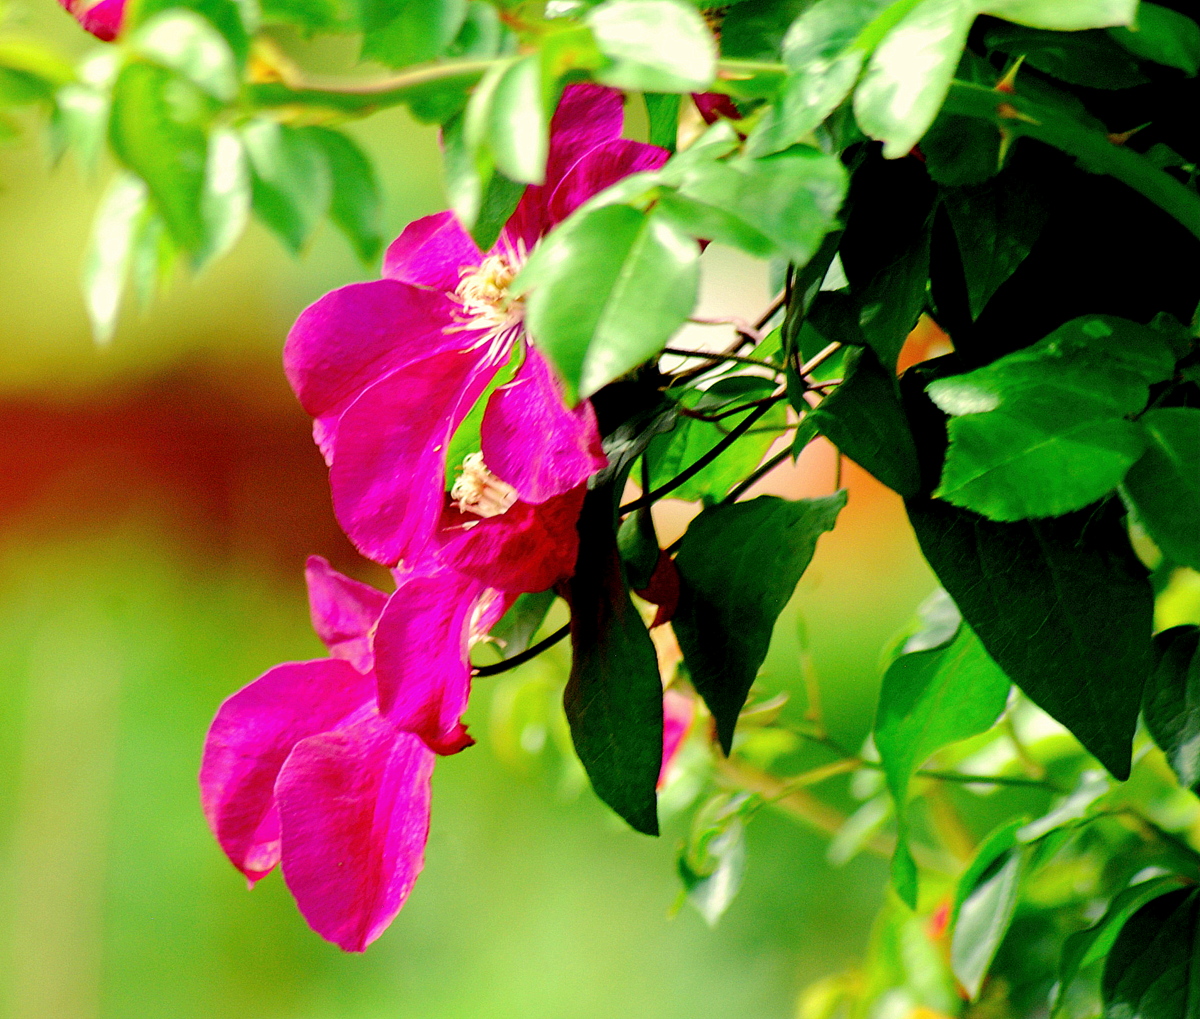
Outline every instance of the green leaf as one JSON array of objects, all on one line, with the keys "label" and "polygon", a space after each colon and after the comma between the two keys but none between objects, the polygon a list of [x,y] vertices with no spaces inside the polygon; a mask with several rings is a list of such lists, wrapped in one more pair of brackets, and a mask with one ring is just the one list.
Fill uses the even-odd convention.
[{"label": "green leaf", "polygon": [[1132,24],[1138,7],[1138,0],[987,0],[981,12],[1030,27],[1061,31],[1074,31]]},{"label": "green leaf", "polygon": [[210,102],[202,91],[167,69],[143,63],[130,63],[121,70],[114,87],[109,132],[111,146],[122,162],[145,180],[179,247],[196,254],[206,245],[206,227],[201,206],[207,162],[206,130],[211,114]]},{"label": "green leaf", "polygon": [[1016,835],[1019,842],[1032,843],[1064,826],[1087,817],[1095,803],[1110,791],[1110,781],[1102,771],[1089,769],[1082,773],[1075,788],[1049,811],[1020,828]]},{"label": "green leaf", "polygon": [[[467,17],[467,0],[402,0],[398,3],[377,4],[372,12],[372,24],[367,25],[363,40],[363,57],[373,59],[388,66],[397,68],[433,60],[441,54],[457,36]],[[393,16],[383,24],[373,23],[386,16],[384,12]]]},{"label": "green leaf", "polygon": [[548,148],[548,136],[550,116],[546,99],[540,54],[531,54],[516,61],[507,68],[497,82],[491,99],[487,139],[497,167],[514,182],[539,184],[543,182]]},{"label": "green leaf", "polygon": [[648,143],[667,149],[673,153],[676,148],[681,101],[679,95],[649,92],[644,95],[649,122],[649,132]]},{"label": "green leaf", "polygon": [[1010,924],[1016,907],[1024,854],[1017,850],[1008,850],[993,866],[992,871],[982,879],[964,901],[959,909],[951,946],[951,963],[954,974],[966,990],[971,1000],[978,998],[983,981]]},{"label": "green leaf", "polygon": [[732,902],[740,888],[745,867],[745,816],[754,809],[755,801],[746,793],[722,793],[707,801],[694,815],[688,840],[681,848],[677,863],[678,871],[686,892],[688,902],[695,907],[710,927],[714,927]]},{"label": "green leaf", "polygon": [[995,124],[985,120],[949,113],[943,109],[920,141],[920,151],[925,158],[925,165],[931,179],[947,188],[983,183],[994,177],[1001,168],[1002,135]]},{"label": "green leaf", "polygon": [[172,242],[165,223],[161,216],[149,209],[142,218],[134,243],[131,259],[130,274],[140,306],[144,309],[149,307],[157,293],[167,285],[179,251]]},{"label": "green leaf", "polygon": [[[755,428],[780,430],[747,433],[715,460],[671,493],[672,498],[698,500],[707,497],[719,499],[758,466],[767,451],[786,426],[786,411],[780,402],[758,421]],[[673,431],[656,436],[651,442],[646,454],[650,466],[652,487],[659,488],[709,452],[744,416],[732,414],[718,422],[709,422],[682,415],[677,419]],[[684,397],[684,404],[692,410],[713,411],[770,395],[776,389],[771,380],[753,376],[735,376],[717,381],[705,391],[693,390]]]},{"label": "green leaf", "polygon": [[1048,31],[1008,25],[997,25],[986,33],[984,42],[989,51],[999,51],[1014,58],[1022,57],[1029,66],[1061,81],[1077,85],[1110,90],[1130,88],[1150,81],[1139,70],[1137,62],[1105,32],[1097,31],[1070,33]]},{"label": "green leaf", "polygon": [[1143,682],[1151,666],[1150,643],[1153,600],[1146,571],[1131,550],[1119,508],[1112,503],[1055,519],[1007,524],[990,521],[936,500],[909,499],[906,506],[924,556],[994,661],[1030,698],[1069,729],[1117,778],[1127,777]]},{"label": "green leaf", "polygon": [[1073,980],[1081,970],[1105,957],[1109,953],[1126,922],[1144,906],[1168,892],[1178,890],[1182,882],[1179,877],[1173,875],[1152,878],[1125,889],[1112,899],[1104,915],[1092,926],[1069,936],[1063,946],[1059,967],[1058,989],[1051,1010],[1052,1015],[1058,1010]]},{"label": "green leaf", "polygon": [[1049,210],[1037,190],[1026,178],[1011,171],[1007,171],[999,177],[974,187],[946,188],[940,194],[958,243],[972,319],[977,318],[1000,287],[1016,270],[1029,253],[1048,217]]},{"label": "green leaf", "polygon": [[1192,19],[1174,10],[1154,3],[1142,2],[1137,6],[1136,24],[1108,29],[1111,36],[1133,54],[1144,59],[1182,70],[1190,76],[1195,76],[1200,69],[1200,26]]},{"label": "green leaf", "polygon": [[757,159],[743,158],[724,161],[698,159],[694,165],[681,164],[679,190],[682,195],[729,214],[769,240],[776,250],[797,265],[807,264],[832,226],[847,191],[847,174],[838,158],[807,147],[796,147],[785,152]]},{"label": "green leaf", "polygon": [[769,496],[704,509],[690,524],[676,558],[681,580],[680,601],[673,623],[694,687],[703,696],[714,717],[718,738],[726,754],[730,753],[737,718],[767,652],[774,624],[812,558],[820,535],[832,529],[846,501],[845,491],[825,498],[791,501]]},{"label": "green leaf", "polygon": [[1184,625],[1171,628],[1154,637],[1155,662],[1144,691],[1142,708],[1147,728],[1166,757],[1182,785],[1195,791],[1200,789],[1200,665],[1200,626]]},{"label": "green leaf", "polygon": [[887,486],[905,496],[915,495],[920,486],[920,474],[916,448],[900,403],[894,376],[884,368],[871,348],[861,348],[850,351],[845,360],[845,380],[810,415],[819,430],[845,454]]},{"label": "green leaf", "polygon": [[906,155],[932,125],[948,90],[977,10],[975,4],[964,0],[922,0],[885,38],[875,51],[854,97],[854,112],[860,128],[869,136],[884,143],[883,152],[888,159]]},{"label": "green leaf", "polygon": [[657,836],[656,785],[662,758],[663,736],[662,687],[653,643],[629,596],[617,548],[613,519],[613,493],[610,485],[589,490],[579,522],[580,546],[575,575],[570,582],[572,665],[563,700],[576,750],[598,796],[638,831]]},{"label": "green leaf", "polygon": [[1018,844],[1017,832],[1026,822],[1027,818],[1019,818],[1006,822],[990,833],[977,850],[973,859],[956,884],[952,912],[952,920],[956,919],[963,904],[986,877],[993,874],[1010,849]]},{"label": "green leaf", "polygon": [[717,52],[714,37],[696,10],[674,0],[611,0],[589,11],[585,18],[600,50],[612,63],[596,72],[597,80],[613,87],[635,91],[679,93],[704,91],[715,78]]},{"label": "green leaf", "polygon": [[272,119],[260,117],[243,126],[241,132],[252,170],[253,209],[256,215],[294,252],[298,252],[320,219],[329,210],[332,183],[329,163],[322,145],[305,130],[282,125]]},{"label": "green leaf", "polygon": [[1146,451],[1125,476],[1124,487],[1140,521],[1162,551],[1178,563],[1200,571],[1200,409],[1185,407],[1153,408],[1140,418],[1147,440]]},{"label": "green leaf", "polygon": [[694,307],[697,293],[699,252],[697,243],[660,215],[642,213],[621,204],[583,210],[568,218],[537,247],[510,290],[515,296],[530,290],[525,323],[535,343],[548,356],[565,380],[570,398],[586,397],[655,354],[686,319]]},{"label": "green leaf", "polygon": [[786,33],[795,20],[809,5],[809,0],[743,0],[727,10],[721,22],[720,33],[721,55],[731,58],[770,61],[777,59]]},{"label": "green leaf", "polygon": [[492,628],[490,632],[502,660],[507,660],[527,650],[544,622],[557,595],[553,591],[520,594],[512,605]]},{"label": "green leaf", "polygon": [[643,506],[631,513],[622,521],[617,534],[618,547],[630,587],[636,591],[646,588],[660,559],[660,550],[649,506]]},{"label": "green leaf", "polygon": [[342,132],[318,127],[303,128],[309,138],[317,143],[324,152],[333,182],[329,216],[342,232],[363,262],[372,263],[377,259],[383,244],[381,221],[382,198],[371,162],[355,142]]},{"label": "green leaf", "polygon": [[[199,16],[210,26],[217,30],[228,45],[239,67],[245,64],[250,49],[250,33],[257,28],[253,14],[248,18],[248,6],[236,0],[140,0],[137,4],[129,7],[131,27],[140,27],[148,25],[163,13],[186,10]],[[163,44],[167,49],[171,48],[170,40],[163,40]]]},{"label": "green leaf", "polygon": [[953,417],[948,426],[951,443],[936,496],[1001,521],[1060,515],[1083,507],[1111,492],[1146,449],[1146,435],[1138,424],[1125,418],[1146,406],[1150,384],[1169,377],[1174,367],[1172,352],[1162,334],[1132,322],[1111,317],[1086,316],[1067,323],[1037,343],[968,374],[939,380],[929,385],[929,395],[938,406]]},{"label": "green leaf", "polygon": [[261,14],[264,24],[281,24],[294,25],[309,33],[325,32],[330,33],[355,31],[354,19],[344,5],[336,0],[260,0]]},{"label": "green leaf", "polygon": [[10,102],[23,102],[53,99],[56,90],[76,80],[76,70],[59,55],[48,47],[28,40],[13,38],[0,39],[0,72],[9,72],[0,76],[8,84],[0,86],[0,95],[8,96]]},{"label": "green leaf", "polygon": [[69,84],[62,87],[56,95],[55,124],[61,129],[63,141],[73,149],[80,166],[87,173],[94,172],[106,134],[111,103],[108,96],[100,91],[85,85]]},{"label": "green leaf", "polygon": [[148,190],[141,178],[123,171],[114,178],[101,201],[96,213],[83,269],[83,287],[86,304],[96,342],[104,346],[111,340],[129,267],[134,238],[148,204]]},{"label": "green leaf", "polygon": [[251,204],[251,184],[245,149],[238,134],[231,128],[221,127],[213,131],[210,137],[204,187],[201,202],[201,210],[205,221],[206,245],[200,255],[201,260],[210,260],[228,251],[242,234],[248,218]]},{"label": "green leaf", "polygon": [[218,100],[227,102],[233,99],[238,90],[238,70],[233,52],[223,36],[203,17],[193,11],[182,8],[163,12],[145,22],[130,38],[132,50],[146,59],[176,72]]},{"label": "green leaf", "polygon": [[1140,1016],[1149,1019],[1191,1019],[1200,1008],[1200,975],[1197,971],[1197,923],[1200,918],[1200,891],[1184,888],[1159,896],[1141,907],[1125,924],[1113,945],[1105,965],[1101,986],[1106,1019],[1117,1019],[1122,1016]]},{"label": "green leaf", "polygon": [[447,56],[490,58],[498,56],[503,45],[505,30],[496,8],[483,0],[467,0],[465,20],[458,34],[446,52]]}]

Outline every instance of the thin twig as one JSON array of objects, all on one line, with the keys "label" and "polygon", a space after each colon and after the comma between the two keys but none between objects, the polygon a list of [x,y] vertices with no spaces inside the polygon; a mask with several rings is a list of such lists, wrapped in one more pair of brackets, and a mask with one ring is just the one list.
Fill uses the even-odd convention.
[{"label": "thin twig", "polygon": [[531,660],[558,643],[570,633],[570,624],[568,623],[536,644],[506,660],[489,665],[472,667],[472,674],[476,677],[484,677],[496,675],[509,671]]},{"label": "thin twig", "polygon": [[778,375],[784,370],[777,364],[763,360],[727,353],[717,355],[709,352],[695,351],[690,351],[678,348],[666,347],[660,353],[695,359],[702,359],[713,360],[719,358],[720,361],[730,361],[769,369]]}]

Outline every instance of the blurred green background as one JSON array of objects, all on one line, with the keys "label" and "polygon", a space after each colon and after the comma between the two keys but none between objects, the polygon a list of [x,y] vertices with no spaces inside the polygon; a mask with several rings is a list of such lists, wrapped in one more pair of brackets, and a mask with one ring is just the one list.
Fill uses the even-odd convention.
[{"label": "blurred green background", "polygon": [[[825,840],[786,818],[762,810],[749,830],[749,863],[743,892],[714,931],[689,909],[669,917],[678,890],[673,858],[685,824],[677,817],[656,842],[622,829],[585,789],[573,794],[558,765],[513,757],[511,734],[493,731],[495,680],[480,681],[470,716],[480,746],[438,764],[428,865],[401,917],[363,957],[344,955],[307,930],[276,874],[250,894],[209,837],[198,807],[195,776],[206,726],[221,699],[278,661],[317,656],[301,582],[304,555],[317,551],[363,579],[379,579],[351,551],[331,518],[323,466],[278,366],[282,338],[299,309],[335,285],[372,276],[325,225],[302,260],[293,261],[256,226],[233,253],[196,279],[177,279],[170,294],[145,313],[127,312],[112,347],[97,350],[89,335],[76,277],[94,206],[111,167],[87,181],[70,162],[51,169],[32,117],[24,141],[0,150],[0,477],[0,1008],[13,1019],[371,1019],[793,1016],[799,988],[860,955],[883,888],[884,864],[864,857],[837,871],[824,862]],[[807,622],[833,733],[857,743],[868,728],[880,646],[932,587],[895,500],[852,470],[850,507],[821,548],[777,634],[763,688],[800,693],[796,612]],[[353,129],[387,169],[388,227],[442,207],[435,136],[393,112]],[[84,51],[87,39],[52,0],[39,0],[11,13],[6,30],[48,37],[70,54]],[[759,300],[763,275],[718,261],[707,286],[736,304]],[[831,483],[831,462],[818,450],[778,486],[791,494],[825,494]]]}]

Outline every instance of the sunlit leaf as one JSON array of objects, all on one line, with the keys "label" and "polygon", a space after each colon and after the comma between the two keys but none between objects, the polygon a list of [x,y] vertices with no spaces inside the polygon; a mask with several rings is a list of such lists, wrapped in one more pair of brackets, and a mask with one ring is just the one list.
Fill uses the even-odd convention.
[{"label": "sunlit leaf", "polygon": [[[402,0],[398,3],[371,5],[372,17],[363,39],[363,55],[391,67],[400,67],[432,60],[441,54],[457,36],[467,16],[467,0]],[[390,19],[379,23],[386,14],[393,14]]]},{"label": "sunlit leaf", "polygon": [[329,208],[332,184],[329,163],[323,146],[303,129],[286,126],[261,116],[242,127],[241,132],[252,170],[254,213],[294,251],[299,251],[317,223]]},{"label": "sunlit leaf", "polygon": [[983,981],[1010,924],[1016,907],[1023,860],[1023,854],[1018,850],[1009,850],[998,859],[962,903],[959,909],[951,949],[951,962],[954,973],[972,1000],[978,997]]},{"label": "sunlit leaf", "polygon": [[328,129],[312,127],[306,129],[309,138],[317,142],[323,150],[329,166],[332,183],[332,192],[329,216],[342,232],[363,262],[372,263],[377,258],[383,243],[381,220],[382,198],[372,163],[355,142],[344,133]]},{"label": "sunlit leaf", "polygon": [[217,128],[210,137],[204,191],[202,197],[202,210],[206,224],[207,242],[203,255],[204,259],[211,259],[229,250],[242,233],[249,215],[251,203],[251,184],[245,149],[238,134],[230,128]]},{"label": "sunlit leaf", "polygon": [[1124,487],[1140,521],[1162,551],[1178,563],[1200,570],[1200,409],[1189,407],[1152,408],[1139,419],[1146,438],[1146,451],[1125,476]]},{"label": "sunlit leaf", "polygon": [[129,39],[133,49],[148,60],[175,71],[218,100],[230,101],[238,90],[238,74],[234,54],[224,37],[203,17],[193,11],[181,8],[162,12],[144,23]]},{"label": "sunlit leaf", "polygon": [[1136,24],[1109,29],[1111,36],[1133,54],[1156,63],[1177,68],[1194,77],[1200,69],[1200,26],[1191,18],[1170,8],[1155,3],[1143,2],[1137,6]]},{"label": "sunlit leaf", "polygon": [[596,72],[599,81],[618,88],[651,92],[701,92],[712,82],[716,72],[716,44],[711,33],[695,9],[673,0],[610,0],[588,12],[586,22],[593,32],[599,49],[612,63]]},{"label": "sunlit leaf", "polygon": [[98,343],[107,344],[112,338],[128,269],[135,235],[149,198],[148,189],[141,179],[131,173],[120,173],[115,177],[97,209],[83,271],[83,284],[85,299],[95,338]]}]

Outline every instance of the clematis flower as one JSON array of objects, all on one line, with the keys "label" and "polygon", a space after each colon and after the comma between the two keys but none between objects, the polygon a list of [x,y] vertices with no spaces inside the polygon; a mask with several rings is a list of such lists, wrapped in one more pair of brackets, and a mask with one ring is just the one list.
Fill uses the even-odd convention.
[{"label": "clematis flower", "polygon": [[[456,540],[466,528],[505,530],[513,520],[536,530],[536,518],[559,512],[553,501],[576,488],[605,464],[594,414],[588,402],[567,409],[552,369],[524,335],[522,301],[509,296],[508,285],[542,235],[592,195],[631,173],[660,166],[669,155],[661,148],[621,139],[622,99],[618,92],[588,84],[569,86],[552,121],[545,184],[528,187],[494,247],[482,253],[451,211],[412,222],[386,252],[382,279],[335,289],[303,312],[289,335],[284,356],[286,373],[301,402],[314,419],[314,436],[329,465],[334,509],[343,529],[362,553],[387,566],[416,562],[449,544],[460,549],[475,543]],[[521,361],[511,382],[490,394],[482,421],[480,455],[467,463],[452,495],[453,507],[470,519],[446,521],[446,452],[452,435],[501,369],[515,357]]]},{"label": "clematis flower", "polygon": [[456,738],[437,748],[384,718],[377,708],[373,627],[397,597],[406,600],[409,620],[441,657],[425,662],[426,677],[411,677],[413,684],[435,686],[430,675],[442,668],[467,674],[469,645],[493,624],[503,603],[483,592],[468,607],[468,624],[439,602],[438,577],[401,577],[392,596],[338,574],[324,559],[312,557],[306,571],[314,627],[328,648],[331,657],[276,666],[223,702],[208,733],[199,777],[206,819],[223,850],[252,886],[278,864],[303,916],[316,932],[348,951],[361,951],[383,932],[404,903],[422,867],[430,814],[430,779],[436,754],[459,751],[472,742],[455,716]]},{"label": "clematis flower", "polygon": [[86,0],[59,0],[62,7],[76,19],[84,29],[103,41],[114,41],[120,32],[127,0],[100,0],[90,3]]}]

